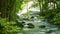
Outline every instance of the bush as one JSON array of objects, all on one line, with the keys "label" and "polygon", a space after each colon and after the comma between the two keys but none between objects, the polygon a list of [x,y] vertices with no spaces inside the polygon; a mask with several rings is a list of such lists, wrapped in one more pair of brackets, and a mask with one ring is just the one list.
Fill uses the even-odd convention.
[{"label": "bush", "polygon": [[3,34],[15,34],[19,32],[20,32],[21,28],[16,26],[16,22],[11,21],[11,22],[6,21],[6,19],[1,19],[0,22],[0,33]]},{"label": "bush", "polygon": [[[43,1],[38,0],[39,1],[39,5],[40,5],[40,16],[42,16],[41,18],[43,17],[43,18],[48,19],[48,22],[53,24],[59,24],[60,25],[60,1],[58,0],[55,1],[53,0],[54,2],[52,2],[51,0],[50,1],[47,1],[47,0],[45,1],[43,0]],[[48,4],[51,3],[51,2],[53,3],[54,6],[53,7],[52,6],[48,7],[49,6]],[[52,9],[48,9],[52,7]],[[44,1],[45,3],[42,3]],[[42,4],[42,6],[41,5]],[[50,4],[50,5],[52,5]],[[55,4],[57,4],[55,5]],[[41,3],[41,4],[40,3]]]},{"label": "bush", "polygon": [[55,15],[53,19],[55,25],[56,24],[60,24],[60,13],[59,13]]}]

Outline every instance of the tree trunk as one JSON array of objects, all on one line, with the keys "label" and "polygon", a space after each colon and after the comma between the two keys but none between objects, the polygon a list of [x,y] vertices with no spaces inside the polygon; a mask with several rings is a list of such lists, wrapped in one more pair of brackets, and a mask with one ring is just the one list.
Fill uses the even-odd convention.
[{"label": "tree trunk", "polygon": [[[9,21],[13,21],[17,16],[16,16],[16,11],[17,11],[16,8],[19,8],[20,9],[20,7],[17,7],[17,5],[19,3],[19,1],[21,2],[18,6],[21,6],[22,0],[19,0],[19,1],[18,0],[0,0],[0,16],[1,18],[7,18]],[[18,3],[16,1],[18,1]]]}]

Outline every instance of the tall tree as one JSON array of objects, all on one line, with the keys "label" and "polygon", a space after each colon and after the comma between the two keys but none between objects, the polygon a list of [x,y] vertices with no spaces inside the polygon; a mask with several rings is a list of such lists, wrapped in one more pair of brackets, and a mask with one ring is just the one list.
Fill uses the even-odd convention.
[{"label": "tall tree", "polygon": [[23,1],[24,0],[0,0],[0,17],[2,18],[6,18],[10,21],[15,19],[16,17],[16,11],[19,11],[17,10],[22,8],[20,8]]}]

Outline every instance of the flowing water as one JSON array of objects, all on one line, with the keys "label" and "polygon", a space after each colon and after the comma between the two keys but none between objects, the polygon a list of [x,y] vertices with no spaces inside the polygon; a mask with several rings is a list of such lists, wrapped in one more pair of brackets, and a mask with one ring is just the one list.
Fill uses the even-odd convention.
[{"label": "flowing water", "polygon": [[[56,25],[51,25],[53,24],[48,23],[46,19],[45,20],[43,19],[37,19],[39,18],[35,19],[31,21],[24,20],[24,22],[28,23],[32,23],[35,27],[31,29],[32,28],[28,28],[26,27],[22,29],[24,30],[20,31],[22,32],[18,34],[60,34],[60,30],[59,29]],[[44,28],[39,27],[41,26],[44,25],[46,27]]]},{"label": "flowing water", "polygon": [[[40,19],[36,17],[36,18],[31,19],[33,20],[22,20],[27,23],[25,24],[29,23],[32,23],[35,27],[31,29],[32,28],[27,28],[27,26],[23,28],[23,30],[19,33],[17,34],[60,34],[60,32],[59,28],[55,25],[53,25],[47,22],[47,19]],[[46,26],[43,28],[41,28],[42,25]],[[28,10],[26,9],[25,9],[26,11]],[[30,4],[30,6],[31,6],[31,5]],[[24,11],[23,10],[23,12],[24,12]],[[25,26],[25,25],[24,24],[24,26]]]}]

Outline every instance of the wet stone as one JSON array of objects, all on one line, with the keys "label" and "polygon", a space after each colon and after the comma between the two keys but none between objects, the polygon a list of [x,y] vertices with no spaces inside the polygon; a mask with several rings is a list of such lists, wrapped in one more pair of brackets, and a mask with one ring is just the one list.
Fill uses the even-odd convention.
[{"label": "wet stone", "polygon": [[30,20],[27,18],[23,18],[23,20]]},{"label": "wet stone", "polygon": [[23,20],[22,23],[25,23]]},{"label": "wet stone", "polygon": [[28,28],[34,28],[34,25],[31,23],[26,24],[29,25]]},{"label": "wet stone", "polygon": [[45,28],[46,26],[45,25],[41,25],[41,26],[38,27],[40,28]]},{"label": "wet stone", "polygon": [[31,18],[34,18],[32,15]]}]

